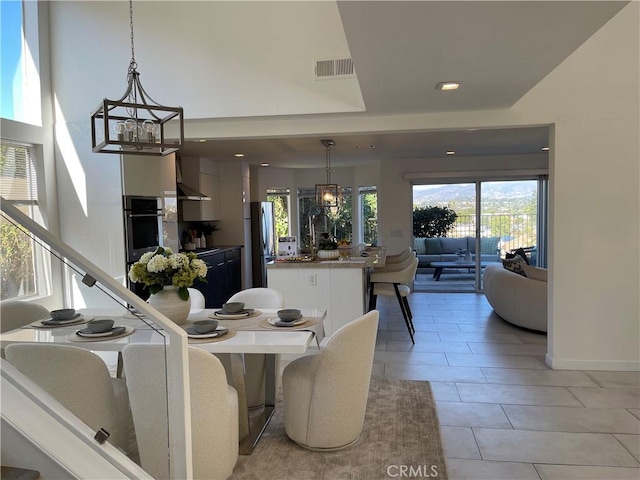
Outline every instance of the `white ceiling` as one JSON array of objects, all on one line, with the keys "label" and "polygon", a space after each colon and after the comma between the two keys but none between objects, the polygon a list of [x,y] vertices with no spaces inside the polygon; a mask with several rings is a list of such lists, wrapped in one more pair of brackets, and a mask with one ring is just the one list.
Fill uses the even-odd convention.
[{"label": "white ceiling", "polygon": [[[363,115],[401,114],[509,108],[574,51],[623,7],[626,1],[338,1],[338,8],[366,110]],[[333,166],[356,165],[381,159],[443,157],[446,150],[455,150],[457,155],[487,155],[537,153],[548,144],[548,129],[544,127],[525,128],[372,134],[330,135],[337,142],[331,157]],[[244,160],[252,164],[267,162],[274,166],[299,168],[320,167],[325,151],[319,140],[327,135],[301,137],[212,140],[197,144],[189,137],[180,155],[210,157],[220,161],[232,160],[235,152],[245,153]],[[462,87],[456,92],[441,92],[435,88],[438,81],[462,81]]]}]

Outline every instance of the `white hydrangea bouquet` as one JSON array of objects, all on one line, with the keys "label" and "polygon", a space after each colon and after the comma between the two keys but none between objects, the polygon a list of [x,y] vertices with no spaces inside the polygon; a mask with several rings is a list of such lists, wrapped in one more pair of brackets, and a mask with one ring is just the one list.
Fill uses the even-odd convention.
[{"label": "white hydrangea bouquet", "polygon": [[139,260],[132,265],[128,274],[131,281],[143,283],[148,287],[151,294],[156,294],[166,286],[177,285],[180,298],[185,301],[189,299],[188,287],[192,286],[196,278],[206,283],[207,266],[205,262],[197,258],[195,253],[174,253],[170,248],[158,247],[155,251],[144,253]]}]

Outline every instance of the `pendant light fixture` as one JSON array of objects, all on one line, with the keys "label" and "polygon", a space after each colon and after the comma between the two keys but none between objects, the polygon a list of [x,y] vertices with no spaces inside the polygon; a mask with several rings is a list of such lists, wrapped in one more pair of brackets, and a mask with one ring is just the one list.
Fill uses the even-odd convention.
[{"label": "pendant light fixture", "polygon": [[326,184],[315,184],[316,204],[321,207],[326,208],[340,207],[342,201],[342,190],[339,185],[331,183],[331,149],[336,145],[333,139],[324,139],[320,142],[325,146],[326,152]]},{"label": "pendant light fixture", "polygon": [[[154,101],[142,87],[137,69],[134,50],[133,13],[132,0],[129,3],[130,24],[131,58],[127,76],[128,86],[123,96],[117,100],[110,100],[106,98],[92,114],[91,119],[92,151],[98,153],[133,154],[162,156],[179,150],[184,141],[184,132],[183,111],[182,107],[169,107],[161,105]],[[168,143],[165,134],[165,128],[168,122],[174,120],[179,128],[178,142]]]}]

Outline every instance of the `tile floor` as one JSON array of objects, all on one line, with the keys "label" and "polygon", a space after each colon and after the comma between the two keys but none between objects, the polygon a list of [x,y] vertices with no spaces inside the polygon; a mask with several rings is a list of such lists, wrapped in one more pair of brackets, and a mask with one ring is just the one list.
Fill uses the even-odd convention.
[{"label": "tile floor", "polygon": [[546,336],[524,331],[503,321],[492,311],[483,295],[471,293],[415,293],[410,298],[416,332],[416,344],[412,345],[396,301],[392,298],[379,298],[380,325],[372,375],[390,378],[430,381],[436,401],[450,480],[507,480],[640,479],[640,373],[634,372],[568,371],[550,370],[545,364]]}]

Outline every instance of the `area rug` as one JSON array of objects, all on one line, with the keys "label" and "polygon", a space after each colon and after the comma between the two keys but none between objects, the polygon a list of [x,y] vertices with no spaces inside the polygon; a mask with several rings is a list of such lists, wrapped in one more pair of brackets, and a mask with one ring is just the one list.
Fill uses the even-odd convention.
[{"label": "area rug", "polygon": [[277,405],[275,413],[253,453],[246,456],[241,455],[231,478],[235,480],[337,480],[341,479],[366,480],[401,478],[423,478],[446,479],[447,475],[436,410],[429,383],[424,381],[392,380],[373,377],[371,381],[364,430],[358,442],[349,448],[333,452],[317,452],[301,448],[286,436],[281,405]]}]

